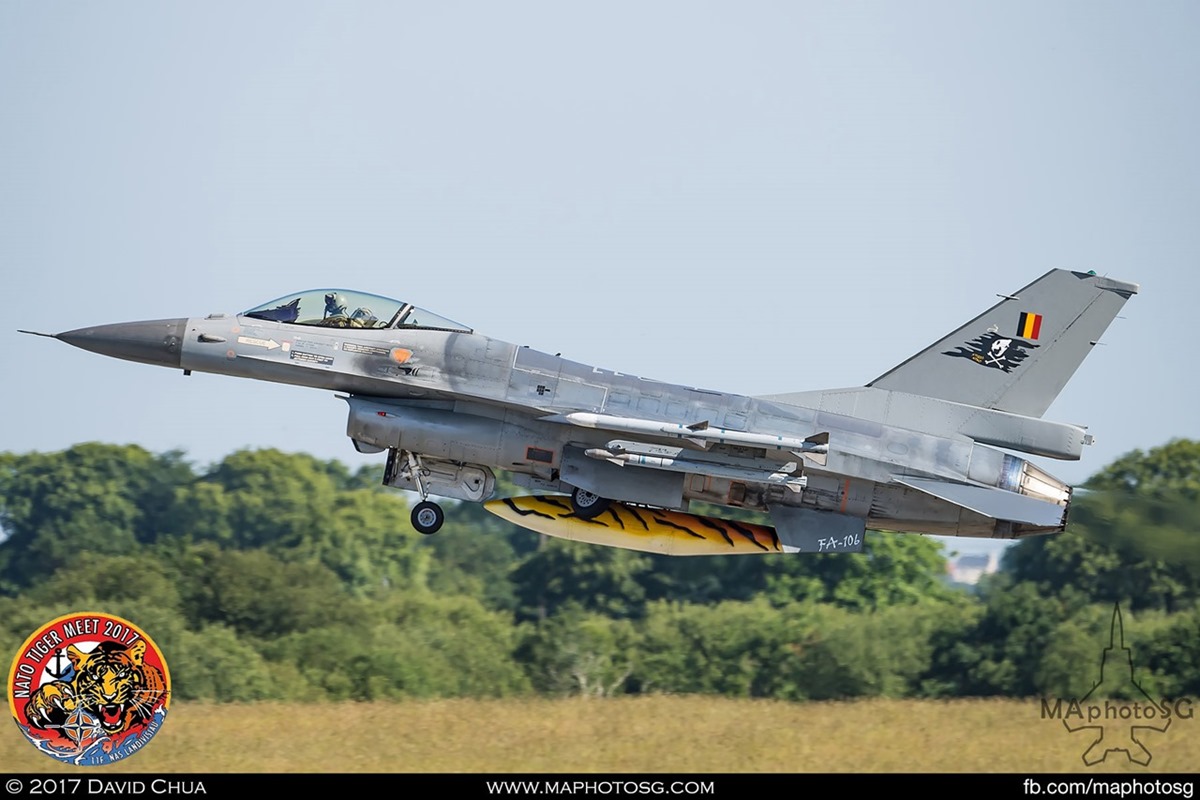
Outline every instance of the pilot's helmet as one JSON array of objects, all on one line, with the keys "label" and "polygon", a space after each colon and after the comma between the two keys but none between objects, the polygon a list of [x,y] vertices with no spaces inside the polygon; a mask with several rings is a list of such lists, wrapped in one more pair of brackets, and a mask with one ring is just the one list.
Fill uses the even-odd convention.
[{"label": "pilot's helmet", "polygon": [[346,315],[346,304],[342,297],[336,292],[330,292],[325,295],[325,315]]}]

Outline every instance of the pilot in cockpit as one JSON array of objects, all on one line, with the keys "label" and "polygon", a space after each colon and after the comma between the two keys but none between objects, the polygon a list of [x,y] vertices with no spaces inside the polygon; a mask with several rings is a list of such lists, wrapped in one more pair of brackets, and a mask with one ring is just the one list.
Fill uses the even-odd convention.
[{"label": "pilot in cockpit", "polygon": [[325,310],[321,324],[330,327],[372,328],[376,326],[378,318],[368,307],[359,307],[352,313],[348,313],[346,298],[338,292],[330,292],[325,295]]},{"label": "pilot in cockpit", "polygon": [[350,318],[351,326],[369,328],[375,327],[378,320],[377,316],[368,308],[364,307],[359,307],[352,313]]},{"label": "pilot in cockpit", "polygon": [[348,313],[344,299],[336,292],[330,292],[325,295],[325,304],[324,319],[327,320],[332,317],[346,317]]}]

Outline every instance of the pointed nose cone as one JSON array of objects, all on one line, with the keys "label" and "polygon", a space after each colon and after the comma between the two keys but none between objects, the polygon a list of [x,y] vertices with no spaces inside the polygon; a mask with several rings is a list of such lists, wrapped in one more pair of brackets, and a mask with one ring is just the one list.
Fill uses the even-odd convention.
[{"label": "pointed nose cone", "polygon": [[187,322],[185,318],[111,324],[78,329],[57,334],[56,338],[79,348],[117,358],[144,363],[179,368],[181,361],[182,341]]}]

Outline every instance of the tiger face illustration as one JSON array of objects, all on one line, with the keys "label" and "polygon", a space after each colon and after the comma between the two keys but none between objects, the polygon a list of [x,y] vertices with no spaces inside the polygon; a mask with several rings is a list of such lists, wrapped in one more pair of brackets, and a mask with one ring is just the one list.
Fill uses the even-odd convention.
[{"label": "tiger face illustration", "polygon": [[144,662],[146,643],[140,640],[128,646],[112,641],[103,641],[87,654],[71,644],[65,651],[73,668],[71,680],[55,681],[44,684],[32,694],[23,712],[30,725],[41,729],[60,728],[71,713],[81,708],[96,719],[101,729],[109,735],[124,733],[145,724],[153,715],[157,703],[167,689],[162,673],[155,667]]}]

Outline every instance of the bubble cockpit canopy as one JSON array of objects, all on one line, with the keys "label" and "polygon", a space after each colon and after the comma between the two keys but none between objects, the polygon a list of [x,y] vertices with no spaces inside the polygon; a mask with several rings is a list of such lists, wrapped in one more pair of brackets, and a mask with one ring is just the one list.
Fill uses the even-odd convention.
[{"label": "bubble cockpit canopy", "polygon": [[323,327],[381,329],[409,327],[431,328],[467,332],[472,332],[468,327],[405,302],[367,293],[337,289],[317,289],[284,296],[244,312],[242,316],[290,324]]}]

